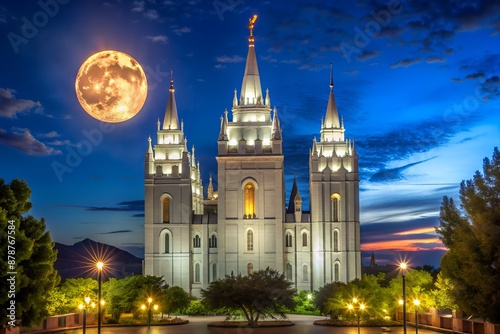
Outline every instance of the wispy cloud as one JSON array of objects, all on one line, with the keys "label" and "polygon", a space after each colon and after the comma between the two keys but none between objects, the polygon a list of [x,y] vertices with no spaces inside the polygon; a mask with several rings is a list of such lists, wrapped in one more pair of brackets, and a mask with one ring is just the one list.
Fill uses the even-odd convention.
[{"label": "wispy cloud", "polygon": [[124,201],[119,203],[115,206],[101,207],[86,207],[84,208],[88,211],[144,211],[144,200],[135,200],[131,201]]},{"label": "wispy cloud", "polygon": [[428,161],[435,157],[416,162],[407,164],[403,166],[398,167],[389,169],[382,169],[377,172],[370,177],[370,182],[389,182],[402,180],[406,179],[402,172],[411,167]]},{"label": "wispy cloud", "polygon": [[168,40],[168,36],[164,35],[157,35],[153,36],[146,36],[146,38],[150,40],[154,43],[158,43],[167,44]]},{"label": "wispy cloud", "polygon": [[174,26],[172,26],[172,31],[176,34],[180,36],[182,36],[184,34],[188,33],[192,31],[192,29],[186,26],[182,27]]},{"label": "wispy cloud", "polygon": [[220,63],[239,63],[245,61],[245,58],[242,57],[238,55],[229,56],[225,55],[217,57],[216,56],[216,61]]},{"label": "wispy cloud", "polygon": [[376,50],[373,51],[363,50],[359,56],[357,57],[358,61],[359,61],[363,62],[376,57],[380,55],[381,53],[380,51]]},{"label": "wispy cloud", "polygon": [[426,63],[441,63],[446,62],[446,58],[442,57],[434,56],[433,57],[429,57],[426,59]]},{"label": "wispy cloud", "polygon": [[23,99],[19,99],[14,96],[15,90],[9,89],[0,88],[0,117],[12,118],[16,118],[18,114],[26,113],[32,110],[37,112],[41,112],[42,108],[41,103],[30,100]]},{"label": "wispy cloud", "polygon": [[158,11],[154,9],[151,9],[146,11],[145,10],[144,15],[145,17],[151,20],[158,20],[160,17]]},{"label": "wispy cloud", "polygon": [[3,129],[0,129],[0,143],[14,148],[28,155],[37,156],[58,155],[63,153],[59,150],[55,150],[54,148],[48,147],[43,143],[39,141],[31,134],[29,130],[25,129],[23,133],[16,132],[10,133]]},{"label": "wispy cloud", "polygon": [[38,138],[53,138],[60,137],[60,133],[59,135],[56,131],[51,131],[47,133],[38,133],[36,134]]},{"label": "wispy cloud", "polygon": [[145,7],[145,1],[133,1],[133,5],[132,10],[134,12],[143,12]]},{"label": "wispy cloud", "polygon": [[408,58],[404,59],[392,64],[390,67],[390,68],[407,67],[420,63],[422,60],[421,56],[416,58]]},{"label": "wispy cloud", "polygon": [[107,235],[112,234],[116,234],[129,233],[134,231],[131,230],[113,230],[115,231],[103,232],[98,234]]}]

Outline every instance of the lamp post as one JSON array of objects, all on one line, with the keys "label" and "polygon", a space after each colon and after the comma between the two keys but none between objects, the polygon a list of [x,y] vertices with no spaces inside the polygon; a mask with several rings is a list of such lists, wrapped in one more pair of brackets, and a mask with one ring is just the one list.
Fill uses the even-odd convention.
[{"label": "lamp post", "polygon": [[400,270],[402,270],[402,279],[403,299],[403,329],[404,329],[403,333],[405,334],[407,333],[406,316],[406,299],[405,278],[405,274],[407,267],[407,263],[405,262],[401,262],[399,266]]},{"label": "lamp post", "polygon": [[348,309],[351,310],[356,310],[357,316],[357,320],[358,334],[360,334],[360,311],[364,311],[366,307],[364,303],[357,301],[359,300],[355,297],[354,297],[351,304],[348,304]]},{"label": "lamp post", "polygon": [[102,305],[101,296],[101,288],[102,274],[102,270],[104,265],[103,262],[99,261],[96,265],[98,272],[98,305],[97,303],[98,308],[98,312],[97,329],[97,333],[100,334],[101,332],[101,303]]},{"label": "lamp post", "polygon": [[89,305],[90,301],[90,296],[89,298],[88,296],[84,298],[85,304],[81,304],[79,305],[79,309],[83,310],[83,334],[87,333],[86,332],[86,311]]},{"label": "lamp post", "polygon": [[[151,308],[153,300],[151,297],[148,297],[147,301],[148,305],[148,330],[150,329],[151,319]],[[158,309],[158,305],[154,304],[153,307],[153,309],[156,311]],[[147,307],[143,304],[141,307],[142,310],[145,310],[146,308]]]},{"label": "lamp post", "polygon": [[[399,299],[398,303],[402,308],[403,303],[403,299]],[[397,311],[396,313],[396,322],[398,320]]]},{"label": "lamp post", "polygon": [[414,300],[415,312],[415,333],[418,334],[418,308],[420,304],[420,301],[417,299]]}]

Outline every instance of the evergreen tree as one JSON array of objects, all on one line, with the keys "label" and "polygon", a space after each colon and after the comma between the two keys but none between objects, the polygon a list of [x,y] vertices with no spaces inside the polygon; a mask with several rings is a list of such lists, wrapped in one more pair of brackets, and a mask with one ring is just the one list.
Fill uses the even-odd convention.
[{"label": "evergreen tree", "polygon": [[460,188],[461,209],[457,208],[452,198],[444,197],[441,207],[440,218],[440,226],[436,229],[443,243],[449,250],[443,257],[441,261],[441,267],[444,277],[450,279],[451,294],[459,309],[472,316],[476,316],[495,323],[500,323],[500,290],[497,285],[500,280],[500,151],[495,147],[492,160],[485,158],[483,164],[483,173],[477,171],[472,180],[462,181]]},{"label": "evergreen tree", "polygon": [[0,225],[1,287],[0,301],[2,306],[0,311],[0,315],[2,319],[1,328],[9,327],[14,324],[28,327],[41,323],[48,314],[47,308],[49,292],[59,283],[59,276],[53,266],[57,256],[54,245],[43,218],[39,220],[30,215],[24,215],[33,207],[29,200],[31,191],[24,180],[13,180],[10,185],[0,178]]}]

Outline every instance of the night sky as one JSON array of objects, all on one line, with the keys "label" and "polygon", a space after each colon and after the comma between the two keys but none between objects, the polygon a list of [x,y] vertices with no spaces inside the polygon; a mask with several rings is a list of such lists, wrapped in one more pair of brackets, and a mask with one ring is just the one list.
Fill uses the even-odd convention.
[{"label": "night sky", "polygon": [[[144,162],[148,135],[156,142],[156,122],[163,119],[172,69],[179,117],[183,119],[189,148],[194,144],[206,191],[210,173],[216,181],[217,166],[215,160],[221,113],[231,108],[234,88],[240,90],[248,44],[248,19],[256,12],[259,16],[254,31],[262,89],[270,88],[271,106],[277,106],[283,130],[287,195],[296,173],[300,192],[308,207],[308,154],[314,136],[319,137],[321,119],[325,113],[329,89],[329,68],[333,64],[336,102],[345,124],[347,138],[355,138],[360,161],[361,221],[363,260],[366,265],[373,250],[378,264],[392,263],[406,256],[413,265],[437,265],[445,249],[434,232],[443,195],[457,198],[460,181],[471,178],[500,141],[500,4],[496,1],[254,1],[232,0],[198,1],[93,1],[43,0],[38,1],[4,1],[0,6],[0,45],[2,64],[0,68],[0,177],[9,182],[14,178],[24,178],[32,190],[33,216],[45,218],[53,240],[70,245],[86,238],[113,245],[143,256]],[[102,123],[87,114],[77,100],[74,84],[78,69],[89,55],[106,50],[119,50],[135,58],[143,66],[148,82],[148,96],[142,111],[130,120],[120,123]]]}]

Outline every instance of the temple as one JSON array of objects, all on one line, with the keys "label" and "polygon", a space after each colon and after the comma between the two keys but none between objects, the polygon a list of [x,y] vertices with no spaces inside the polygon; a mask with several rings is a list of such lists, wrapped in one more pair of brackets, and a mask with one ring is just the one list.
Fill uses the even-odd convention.
[{"label": "temple", "polygon": [[271,267],[281,272],[300,290],[313,291],[333,281],[345,282],[361,277],[358,158],[354,141],[344,138],[345,129],[338,112],[334,94],[333,76],[330,69],[329,95],[324,119],[321,123],[319,136],[304,144],[305,149],[309,144],[309,188],[310,208],[304,209],[295,178],[287,204],[285,197],[283,137],[277,108],[271,106],[269,89],[263,95],[255,48],[254,29],[257,18],[256,14],[249,21],[248,51],[240,92],[234,91],[231,112],[225,110],[220,120],[220,129],[214,129],[214,143],[218,149],[217,189],[215,190],[210,176],[205,198],[199,163],[195,158],[195,146],[189,150],[184,133],[184,124],[179,122],[173,79],[171,79],[167,105],[162,123],[158,120],[155,146],[149,137],[145,160],[145,249],[144,274],[162,276],[170,286],[180,286],[194,296],[200,296],[201,290],[213,281],[231,274],[250,274],[254,271]]}]

